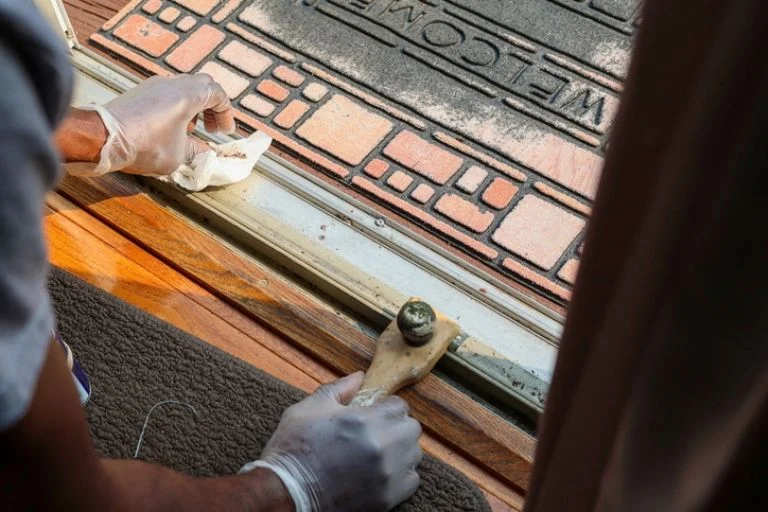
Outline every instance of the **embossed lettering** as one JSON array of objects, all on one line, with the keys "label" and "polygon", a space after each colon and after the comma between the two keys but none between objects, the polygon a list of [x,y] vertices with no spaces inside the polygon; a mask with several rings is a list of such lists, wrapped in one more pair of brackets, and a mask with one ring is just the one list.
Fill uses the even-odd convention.
[{"label": "embossed lettering", "polygon": [[[350,6],[363,10],[365,10],[369,8],[376,0],[350,0]],[[312,0],[311,1],[315,2],[318,0]]]},{"label": "embossed lettering", "polygon": [[522,88],[521,93],[539,100],[550,101],[558,96],[559,93],[568,82],[568,80],[538,67],[530,66],[526,72],[518,76],[515,83]]},{"label": "embossed lettering", "polygon": [[475,36],[471,38],[467,45],[467,49],[461,57],[461,59],[469,64],[476,66],[492,66],[500,59],[500,52],[497,46],[489,41]]},{"label": "embossed lettering", "polygon": [[566,100],[560,105],[559,110],[574,115],[579,118],[583,118],[588,116],[592,116],[591,122],[597,126],[601,124],[603,118],[605,99],[602,95],[593,99],[594,90],[586,89],[579,92],[575,95]]},{"label": "embossed lettering", "polygon": [[443,48],[455,46],[464,42],[466,37],[464,32],[450,23],[439,20],[435,20],[425,25],[422,30],[422,36],[423,40],[433,46]]},{"label": "embossed lettering", "polygon": [[401,4],[401,0],[393,0],[382,12],[379,16],[380,18],[388,14],[393,14],[402,13],[402,20],[399,28],[402,30],[408,30],[412,25],[426,14],[426,12],[422,10],[418,10],[416,5]]}]

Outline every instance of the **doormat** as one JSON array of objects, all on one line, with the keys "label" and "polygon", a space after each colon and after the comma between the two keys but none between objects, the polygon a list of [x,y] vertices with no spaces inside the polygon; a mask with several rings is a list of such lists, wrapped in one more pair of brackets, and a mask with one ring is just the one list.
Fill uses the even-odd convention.
[{"label": "doormat", "polygon": [[237,119],[242,126],[267,132],[282,147],[320,171],[325,179],[342,183],[351,194],[362,194],[395,214],[401,224],[425,229],[469,254],[473,260],[520,281],[561,302],[568,300],[577,269],[583,236],[628,63],[633,36],[639,22],[639,0],[134,0],[90,38],[96,45],[149,74],[208,73],[223,85],[238,109]]},{"label": "doormat", "polygon": [[[54,268],[49,283],[60,332],[89,376],[93,391],[86,411],[96,449],[101,455],[114,458],[133,458],[140,436],[139,459],[164,465],[190,475],[211,476],[236,473],[245,463],[256,459],[277,425],[283,410],[307,396],[303,392],[92,286],[64,271]],[[421,486],[414,496],[395,510],[403,511],[491,512],[485,498],[476,486],[462,474],[432,456],[426,456],[419,469]],[[167,401],[153,411],[142,432],[142,427],[151,407]]]}]

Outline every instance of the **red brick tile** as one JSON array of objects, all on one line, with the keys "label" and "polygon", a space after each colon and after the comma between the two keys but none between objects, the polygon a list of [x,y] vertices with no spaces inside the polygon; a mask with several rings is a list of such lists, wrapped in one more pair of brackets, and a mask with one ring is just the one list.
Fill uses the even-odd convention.
[{"label": "red brick tile", "polygon": [[102,31],[109,31],[123,21],[125,17],[132,13],[142,2],[144,0],[130,0],[127,4],[118,11],[116,15],[107,21],[102,25]]},{"label": "red brick tile", "polygon": [[160,76],[171,76],[174,74],[163,67],[139,54],[112,40],[108,39],[100,34],[96,33],[91,35],[90,40],[97,45],[125,59],[134,63],[143,69],[153,74]]},{"label": "red brick tile", "polygon": [[503,209],[508,205],[519,188],[504,178],[495,178],[481,196],[482,201],[489,206],[496,209]]},{"label": "red brick tile", "polygon": [[389,168],[389,164],[379,159],[372,159],[363,169],[364,173],[372,177],[377,179],[384,175]]},{"label": "red brick tile", "polygon": [[248,42],[257,46],[270,53],[291,63],[295,63],[297,59],[295,55],[282,49],[277,46],[245,29],[237,24],[231,22],[226,24],[226,29],[230,32],[241,37]]},{"label": "red brick tile", "polygon": [[572,285],[575,283],[577,273],[579,264],[579,260],[575,259],[570,259],[564,264],[558,273],[557,276],[564,281]]},{"label": "red brick tile", "polygon": [[199,72],[208,74],[223,87],[230,99],[235,99],[247,89],[249,85],[249,81],[219,64],[215,62],[206,62],[202,67]]},{"label": "red brick tile", "polygon": [[289,96],[289,91],[282,86],[271,80],[267,79],[260,82],[257,87],[257,90],[264,95],[273,100],[278,102],[282,102]]},{"label": "red brick tile", "polygon": [[556,134],[543,131],[533,125],[526,125],[520,132],[517,137],[509,137],[498,140],[497,149],[503,153],[511,155],[522,164],[551,179],[572,191],[589,198],[593,198],[599,182],[603,161],[601,156],[587,149]]},{"label": "red brick tile", "polygon": [[351,165],[357,165],[391,132],[393,125],[389,120],[362,107],[342,95],[335,95],[311,115],[296,131],[296,135],[316,146],[327,151],[341,160]]},{"label": "red brick tile", "polygon": [[149,14],[154,14],[161,8],[163,4],[162,0],[147,0],[147,2],[143,5],[141,9],[145,12]]},{"label": "red brick tile", "polygon": [[220,23],[242,4],[243,0],[227,0],[224,4],[210,19],[215,23]]},{"label": "red brick tile", "polygon": [[371,106],[387,113],[393,117],[410,124],[416,128],[422,130],[426,130],[426,124],[420,120],[386,103],[377,97],[367,93],[352,85],[347,82],[336,77],[336,75],[329,73],[313,65],[304,62],[301,67],[316,77],[356,97]]},{"label": "red brick tile", "polygon": [[301,158],[339,178],[345,178],[350,174],[349,170],[313,151],[277,130],[250,116],[239,110],[235,110],[234,116],[238,121],[247,125],[254,129],[261,131],[272,138],[276,143],[293,152]]},{"label": "red brick tile", "polygon": [[416,201],[423,204],[427,202],[431,199],[435,192],[433,188],[427,185],[422,183],[417,186],[411,193],[410,197]]},{"label": "red brick tile", "polygon": [[273,120],[276,125],[285,129],[290,129],[309,109],[309,105],[303,101],[297,100],[292,100]]},{"label": "red brick tile", "polygon": [[253,94],[248,94],[240,102],[242,106],[262,117],[267,117],[272,114],[275,108],[272,104],[260,97]]},{"label": "red brick tile", "polygon": [[533,185],[535,189],[545,195],[574,210],[585,215],[591,215],[591,208],[587,205],[576,199],[563,193],[558,191],[552,187],[542,182],[537,182]]},{"label": "red brick tile", "polygon": [[158,24],[139,15],[133,14],[126,19],[114,32],[115,37],[138,49],[143,51],[154,57],[159,57],[169,49],[179,38],[176,34],[164,28]]},{"label": "red brick tile", "polygon": [[273,72],[273,75],[280,80],[294,87],[298,87],[304,82],[305,78],[302,74],[292,69],[282,65],[276,68]]},{"label": "red brick tile", "polygon": [[507,258],[503,260],[502,265],[505,269],[509,270],[524,280],[565,300],[570,300],[572,294],[570,290],[549,280],[548,278],[525,266],[511,258]]},{"label": "red brick tile", "polygon": [[456,183],[457,188],[467,193],[471,194],[475,192],[488,175],[488,172],[477,166],[472,166],[467,170],[466,170]]},{"label": "red brick tile", "polygon": [[316,82],[313,82],[305,87],[302,93],[304,97],[313,102],[317,102],[321,100],[328,92],[328,88]]},{"label": "red brick tile", "polygon": [[529,261],[545,270],[549,270],[557,261],[568,246],[578,234],[584,226],[584,220],[533,195],[526,195],[505,218],[491,237],[494,242]]},{"label": "red brick tile", "polygon": [[408,131],[402,131],[384,148],[384,154],[401,164],[433,181],[438,184],[444,184],[456,173],[463,163],[461,158],[448,152],[435,144],[426,141],[412,132]]},{"label": "red brick tile", "polygon": [[197,22],[195,18],[191,16],[186,16],[177,23],[176,28],[183,32],[187,32],[195,26]]},{"label": "red brick tile", "polygon": [[454,194],[446,194],[439,198],[435,205],[435,209],[442,214],[474,232],[481,233],[488,229],[494,218],[494,213],[483,211],[474,204]]},{"label": "red brick tile", "polygon": [[166,57],[165,61],[172,67],[184,73],[188,73],[201,62],[220,44],[224,41],[225,37],[224,33],[217,29],[209,25],[202,25],[190,35],[176,48]]},{"label": "red brick tile", "polygon": [[435,139],[468,156],[472,157],[518,181],[522,182],[526,181],[526,175],[517,169],[494,158],[493,158],[442,132],[434,132]]},{"label": "red brick tile", "polygon": [[167,23],[171,23],[177,19],[180,16],[181,12],[180,10],[174,7],[168,7],[162,11],[158,17],[162,22]]},{"label": "red brick tile", "polygon": [[272,65],[272,60],[263,54],[248,47],[239,41],[233,41],[229,43],[219,52],[218,57],[236,68],[252,76],[259,76]]},{"label": "red brick tile", "polygon": [[387,185],[396,190],[403,193],[406,189],[410,186],[414,179],[401,171],[395,171],[387,180]]},{"label": "red brick tile", "polygon": [[220,3],[220,0],[173,0],[174,2],[183,6],[201,16],[205,16],[212,11],[214,7]]},{"label": "red brick tile", "polygon": [[353,186],[374,196],[407,215],[417,220],[459,243],[463,248],[467,249],[488,260],[493,260],[498,256],[498,252],[492,248],[452,227],[419,208],[408,203],[404,200],[383,190],[368,180],[360,176],[352,177]]}]

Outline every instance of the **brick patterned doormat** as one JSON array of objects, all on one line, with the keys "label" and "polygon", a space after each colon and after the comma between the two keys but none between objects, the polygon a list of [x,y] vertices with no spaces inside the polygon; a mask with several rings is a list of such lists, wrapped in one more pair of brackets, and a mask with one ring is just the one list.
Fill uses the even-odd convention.
[{"label": "brick patterned doormat", "polygon": [[320,170],[326,179],[342,183],[352,194],[362,194],[397,214],[401,223],[430,231],[482,263],[560,302],[567,301],[577,268],[585,224],[600,173],[605,145],[617,107],[638,17],[639,0],[140,0],[131,2],[90,39],[98,46],[150,74],[207,72],[222,84],[236,105],[240,124],[272,135],[278,145]]}]

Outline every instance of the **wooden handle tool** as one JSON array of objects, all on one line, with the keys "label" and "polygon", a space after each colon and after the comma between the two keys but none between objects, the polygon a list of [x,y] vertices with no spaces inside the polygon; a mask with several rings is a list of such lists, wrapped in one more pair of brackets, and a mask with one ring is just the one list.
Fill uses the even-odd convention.
[{"label": "wooden handle tool", "polygon": [[429,304],[418,299],[411,299],[403,305],[397,316],[380,336],[377,342],[374,357],[359,392],[351,401],[350,405],[369,406],[382,398],[395,393],[404,386],[415,383],[427,375],[446,351],[450,343],[461,332],[458,325],[433,309]]}]

